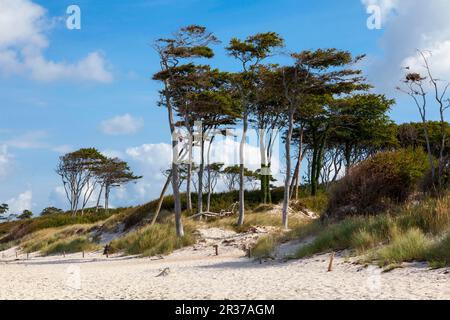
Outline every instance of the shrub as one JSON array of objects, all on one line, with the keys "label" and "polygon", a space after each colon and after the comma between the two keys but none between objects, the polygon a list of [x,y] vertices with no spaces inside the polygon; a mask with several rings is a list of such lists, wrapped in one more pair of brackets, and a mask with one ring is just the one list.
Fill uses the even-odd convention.
[{"label": "shrub", "polygon": [[396,151],[379,153],[355,166],[350,171],[347,175],[333,186],[330,191],[330,200],[327,215],[336,216],[341,216],[347,214],[338,210],[345,207],[351,208],[351,210],[346,210],[354,214],[375,214],[383,211],[393,204],[403,203],[413,192],[417,190],[419,183],[428,169],[428,164],[427,157],[424,151],[420,149],[404,149]]}]

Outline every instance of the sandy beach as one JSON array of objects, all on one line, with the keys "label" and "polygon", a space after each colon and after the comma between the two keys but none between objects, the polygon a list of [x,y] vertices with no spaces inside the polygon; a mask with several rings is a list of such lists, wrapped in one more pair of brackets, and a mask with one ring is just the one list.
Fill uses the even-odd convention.
[{"label": "sandy beach", "polygon": [[[330,255],[320,255],[308,259],[292,261],[256,261],[245,257],[245,253],[240,247],[242,241],[254,236],[238,235],[228,231],[218,230],[205,231],[203,240],[193,247],[181,249],[166,257],[140,258],[115,255],[108,258],[102,256],[101,252],[86,253],[84,259],[80,253],[63,256],[40,257],[35,254],[30,255],[28,261],[25,254],[15,257],[15,248],[1,253],[0,299],[450,299],[450,274],[448,269],[431,270],[423,264],[416,263],[385,273],[376,267],[363,267],[352,263],[340,255],[335,258],[332,272],[327,272]],[[215,255],[213,244],[219,244],[219,256]]]}]

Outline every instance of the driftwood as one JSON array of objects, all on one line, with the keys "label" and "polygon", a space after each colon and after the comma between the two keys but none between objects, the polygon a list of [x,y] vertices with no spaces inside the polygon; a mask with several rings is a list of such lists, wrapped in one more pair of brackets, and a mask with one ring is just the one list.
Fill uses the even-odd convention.
[{"label": "driftwood", "polygon": [[169,275],[170,269],[171,268],[166,267],[168,268],[163,269],[156,277],[167,276]]},{"label": "driftwood", "polygon": [[207,218],[209,217],[218,218],[228,217],[236,214],[236,207],[238,204],[238,202],[236,202],[231,205],[228,210],[221,210],[220,213],[210,212],[206,212],[198,213],[189,217],[189,218],[194,219],[198,218],[200,219],[204,217]]}]

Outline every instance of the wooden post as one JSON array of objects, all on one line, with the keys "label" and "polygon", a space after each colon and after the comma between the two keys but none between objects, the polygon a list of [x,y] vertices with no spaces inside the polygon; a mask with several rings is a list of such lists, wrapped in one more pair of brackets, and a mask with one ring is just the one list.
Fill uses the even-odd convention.
[{"label": "wooden post", "polygon": [[215,255],[218,256],[219,255],[218,248],[220,246],[217,245],[212,246],[214,247],[215,251]]},{"label": "wooden post", "polygon": [[248,250],[247,255],[248,253],[248,258],[251,258],[252,256],[251,249],[249,246]]},{"label": "wooden post", "polygon": [[29,260],[29,253],[27,253],[27,260]]},{"label": "wooden post", "polygon": [[16,260],[18,258],[18,254],[16,250],[15,252]]},{"label": "wooden post", "polygon": [[85,256],[85,252],[83,250],[82,252],[82,258],[86,257]]},{"label": "wooden post", "polygon": [[333,262],[335,254],[333,251],[332,254],[331,254],[328,268],[328,272],[331,272],[333,269]]}]

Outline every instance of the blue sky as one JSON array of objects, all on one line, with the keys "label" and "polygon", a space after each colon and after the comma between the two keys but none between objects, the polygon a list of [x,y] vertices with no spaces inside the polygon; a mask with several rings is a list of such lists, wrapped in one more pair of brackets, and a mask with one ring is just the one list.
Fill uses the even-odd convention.
[{"label": "blue sky", "polygon": [[[396,122],[417,121],[417,114],[407,99],[398,96],[393,89],[400,76],[400,65],[407,57],[414,59],[414,49],[423,46],[435,47],[444,57],[449,34],[446,28],[438,37],[437,32],[450,25],[443,20],[449,7],[444,1],[438,0],[429,5],[412,0],[418,5],[415,10],[403,0],[322,0],[310,1],[288,0],[233,1],[227,0],[134,0],[130,1],[114,0],[104,1],[82,0],[0,0],[0,20],[0,202],[9,202],[15,211],[28,208],[36,212],[49,205],[64,206],[59,177],[54,172],[58,158],[62,153],[82,147],[95,147],[112,155],[118,155],[129,161],[136,173],[146,176],[144,180],[113,195],[113,205],[131,205],[149,200],[159,193],[163,179],[159,172],[167,160],[159,154],[167,149],[164,144],[170,142],[165,111],[156,106],[158,85],[150,77],[158,68],[158,60],[151,47],[152,40],[167,35],[186,24],[199,24],[208,27],[224,43],[216,47],[216,55],[211,64],[225,70],[235,70],[238,64],[224,53],[223,46],[233,37],[242,38],[257,32],[276,31],[286,39],[286,51],[332,47],[348,50],[355,54],[367,53],[368,57],[363,66],[369,78],[376,86],[376,91],[398,98],[398,104],[391,113]],[[416,35],[409,34],[407,44],[402,37],[407,29],[406,20],[421,10],[424,5],[422,12],[442,12],[442,21],[435,17],[429,23],[420,25]],[[369,30],[366,25],[368,17],[365,7],[370,4],[377,4],[382,8],[384,27],[380,30]],[[81,30],[68,30],[65,24],[67,6],[77,4],[81,10]],[[8,24],[9,19],[21,22]],[[425,43],[422,35],[429,35]]]}]

